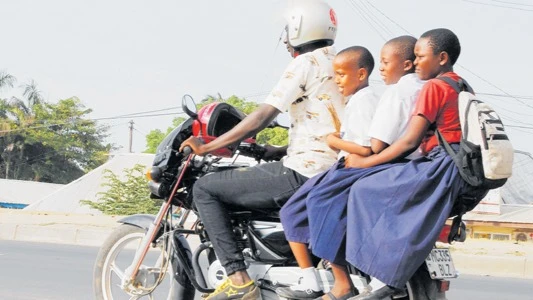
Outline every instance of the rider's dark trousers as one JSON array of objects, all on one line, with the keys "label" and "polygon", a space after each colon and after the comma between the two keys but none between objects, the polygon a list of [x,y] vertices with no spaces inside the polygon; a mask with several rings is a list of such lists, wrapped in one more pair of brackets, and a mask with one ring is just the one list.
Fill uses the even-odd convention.
[{"label": "rider's dark trousers", "polygon": [[280,208],[288,199],[308,178],[290,169],[283,166],[282,161],[262,164],[247,168],[241,168],[212,173],[201,178],[195,183],[193,190],[194,199],[203,223],[215,250],[217,256],[229,275],[246,268],[242,254],[238,249],[228,214],[228,211],[255,209]]}]

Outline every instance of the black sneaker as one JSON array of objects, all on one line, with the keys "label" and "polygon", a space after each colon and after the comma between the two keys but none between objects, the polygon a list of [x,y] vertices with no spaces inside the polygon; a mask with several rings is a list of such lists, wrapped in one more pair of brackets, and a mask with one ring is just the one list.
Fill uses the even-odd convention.
[{"label": "black sneaker", "polygon": [[276,293],[279,297],[283,297],[289,299],[314,299],[320,297],[324,295],[323,291],[315,291],[311,289],[301,290],[297,290],[293,289],[290,287],[281,287],[276,289]]},{"label": "black sneaker", "polygon": [[239,299],[246,300],[261,300],[262,298],[260,290],[254,283],[254,280],[244,285],[240,286],[233,285],[233,284],[229,278],[216,288],[214,292],[208,295],[203,299],[208,300],[228,300],[230,299],[235,300]]}]

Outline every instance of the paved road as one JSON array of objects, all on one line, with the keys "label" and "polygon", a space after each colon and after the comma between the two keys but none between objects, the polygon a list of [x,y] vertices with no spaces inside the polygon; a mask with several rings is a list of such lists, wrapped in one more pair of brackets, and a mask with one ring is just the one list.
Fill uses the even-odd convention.
[{"label": "paved road", "polygon": [[[13,300],[47,299],[54,300],[93,300],[92,285],[92,268],[98,249],[94,247],[77,246],[54,244],[11,241],[0,241],[0,299]],[[519,279],[462,275],[460,278],[452,281],[451,290],[448,294],[448,300],[478,299],[489,300],[533,300],[533,282],[529,280]]]}]

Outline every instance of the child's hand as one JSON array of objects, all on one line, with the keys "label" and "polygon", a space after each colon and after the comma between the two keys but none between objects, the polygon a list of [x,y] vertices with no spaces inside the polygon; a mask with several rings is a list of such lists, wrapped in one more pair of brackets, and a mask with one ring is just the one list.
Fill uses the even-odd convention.
[{"label": "child's hand", "polygon": [[367,167],[365,163],[366,162],[366,158],[360,155],[356,154],[350,154],[345,157],[345,168],[363,168]]},{"label": "child's hand", "polygon": [[339,149],[335,146],[340,139],[340,133],[338,132],[333,132],[335,133],[328,134],[326,138],[327,145],[333,150],[335,151],[339,151]]},{"label": "child's hand", "polygon": [[341,137],[341,133],[339,132],[334,132],[330,134],[328,134],[334,136],[340,139]]}]

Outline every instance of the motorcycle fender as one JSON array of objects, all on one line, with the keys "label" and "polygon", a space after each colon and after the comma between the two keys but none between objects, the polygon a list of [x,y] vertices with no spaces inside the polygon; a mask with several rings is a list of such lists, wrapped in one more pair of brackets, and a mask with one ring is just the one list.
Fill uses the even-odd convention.
[{"label": "motorcycle fender", "polygon": [[128,216],[123,218],[118,221],[120,223],[133,225],[147,230],[152,222],[156,219],[154,215],[144,214],[137,214],[135,215]]},{"label": "motorcycle fender", "polygon": [[[154,223],[155,219],[155,215],[145,214],[135,214],[137,215],[133,215],[125,217],[117,221],[120,223],[132,225],[141,228],[145,230],[148,230],[151,224]],[[162,231],[163,226],[167,225],[165,220],[163,220],[160,226],[160,231],[159,229],[158,233],[155,238],[156,239],[159,237]]]}]

